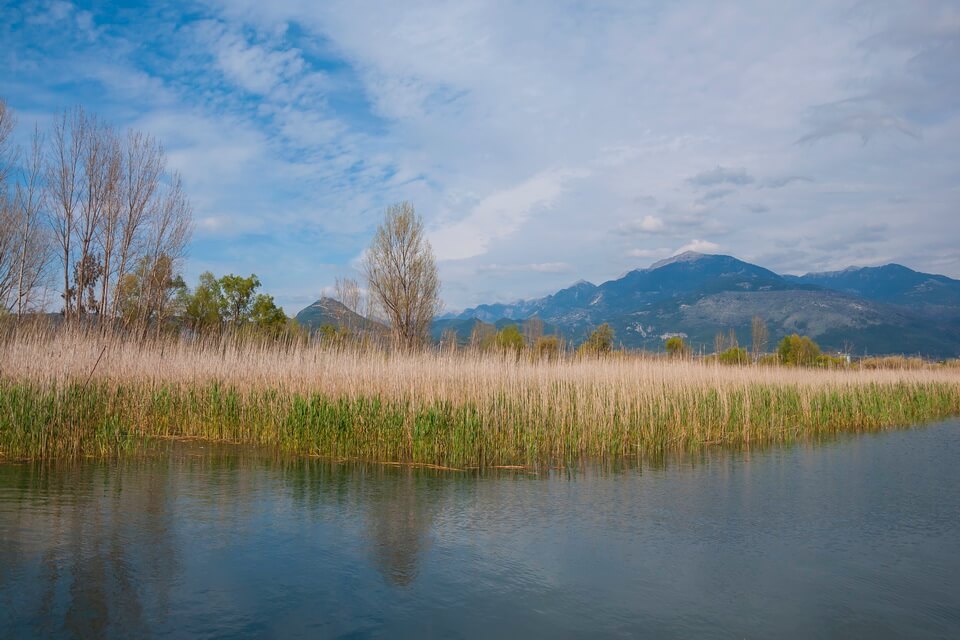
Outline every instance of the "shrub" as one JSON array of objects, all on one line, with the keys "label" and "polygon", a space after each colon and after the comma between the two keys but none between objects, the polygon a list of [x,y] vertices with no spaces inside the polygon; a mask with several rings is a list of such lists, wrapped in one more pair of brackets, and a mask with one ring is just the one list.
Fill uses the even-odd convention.
[{"label": "shrub", "polygon": [[579,347],[579,353],[586,355],[601,355],[606,354],[612,351],[614,338],[614,331],[609,324],[605,323],[594,330],[584,343]]},{"label": "shrub", "polygon": [[797,333],[783,338],[779,344],[777,352],[781,363],[794,366],[810,366],[816,364],[817,359],[821,354],[820,348],[812,339],[807,336],[799,336]]},{"label": "shrub", "polygon": [[718,360],[721,364],[732,365],[741,365],[748,364],[750,361],[747,351],[741,347],[733,347],[724,351],[718,355]]},{"label": "shrub", "polygon": [[667,353],[672,357],[679,358],[685,357],[689,355],[691,350],[682,337],[678,336],[674,336],[667,339],[665,345]]}]

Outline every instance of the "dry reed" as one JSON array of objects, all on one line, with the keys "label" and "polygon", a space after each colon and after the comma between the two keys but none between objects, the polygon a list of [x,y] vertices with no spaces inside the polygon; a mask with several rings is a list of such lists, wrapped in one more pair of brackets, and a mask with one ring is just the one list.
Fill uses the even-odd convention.
[{"label": "dry reed", "polygon": [[317,345],[168,339],[144,343],[77,330],[15,329],[0,337],[0,455],[6,458],[106,455],[135,446],[144,437],[191,437],[271,445],[298,452],[332,456],[449,465],[497,465],[586,456],[624,456],[657,449],[781,441],[845,431],[865,431],[920,422],[960,413],[960,369],[949,368],[819,370],[758,366],[732,367],[688,361],[633,358],[530,360],[508,356],[468,352],[400,354],[377,350],[328,349]]}]

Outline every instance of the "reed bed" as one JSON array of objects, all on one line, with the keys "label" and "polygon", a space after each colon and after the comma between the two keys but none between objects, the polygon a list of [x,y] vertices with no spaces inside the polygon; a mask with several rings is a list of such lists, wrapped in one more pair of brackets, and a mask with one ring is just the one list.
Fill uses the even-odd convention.
[{"label": "reed bed", "polygon": [[690,361],[632,358],[532,360],[506,355],[467,352],[402,354],[379,350],[331,349],[303,342],[287,344],[169,339],[141,342],[86,330],[10,330],[0,338],[0,455],[6,459],[112,455],[134,449],[146,438],[177,437],[269,445],[293,452],[341,458],[408,462],[452,467],[521,464],[577,458],[630,456],[657,450],[789,441],[844,432],[863,432],[923,422],[960,413],[960,369],[949,367],[831,370],[759,366],[726,366]]}]

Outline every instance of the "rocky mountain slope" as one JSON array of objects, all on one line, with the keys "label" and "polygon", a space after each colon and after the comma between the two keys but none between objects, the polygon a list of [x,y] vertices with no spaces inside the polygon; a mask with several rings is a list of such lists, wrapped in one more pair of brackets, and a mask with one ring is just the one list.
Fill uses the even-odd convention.
[{"label": "rocky mountain slope", "polygon": [[508,304],[482,305],[451,316],[448,320],[479,319],[490,323],[502,319],[521,321],[535,315],[576,341],[603,322],[611,323],[624,347],[661,349],[666,336],[685,335],[695,348],[710,352],[716,332],[734,330],[742,344],[749,344],[751,318],[758,315],[768,323],[772,342],[792,332],[813,336],[826,350],[850,350],[855,353],[920,353],[934,357],[960,356],[960,282],[947,277],[916,272],[898,265],[801,276],[782,276],[764,268],[727,256],[687,252],[599,285],[582,282],[543,298]]}]

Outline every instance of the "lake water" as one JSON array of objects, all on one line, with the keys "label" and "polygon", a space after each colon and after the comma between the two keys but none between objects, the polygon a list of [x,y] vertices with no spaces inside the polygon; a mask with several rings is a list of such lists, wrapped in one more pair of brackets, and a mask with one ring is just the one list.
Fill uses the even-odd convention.
[{"label": "lake water", "polygon": [[511,470],[455,472],[292,459],[240,448],[184,443],[160,444],[158,453],[133,459],[52,466],[0,465],[0,637],[423,637],[845,637],[960,637],[960,421],[926,428],[844,438],[832,442],[747,452],[712,450],[691,456],[533,473]]}]

